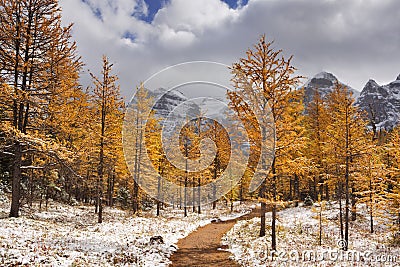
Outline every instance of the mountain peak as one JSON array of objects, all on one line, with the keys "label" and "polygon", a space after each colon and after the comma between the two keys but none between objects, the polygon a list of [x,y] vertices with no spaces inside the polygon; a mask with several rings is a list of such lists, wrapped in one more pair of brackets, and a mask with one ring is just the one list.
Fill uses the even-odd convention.
[{"label": "mountain peak", "polygon": [[379,86],[375,80],[371,79],[370,78],[366,85],[366,86],[370,85],[368,86],[378,87],[379,87]]},{"label": "mountain peak", "polygon": [[335,84],[340,84],[348,89],[348,91],[352,92],[354,98],[357,98],[359,96],[359,92],[339,81],[337,77],[331,73],[324,71],[322,71],[309,80],[304,86],[305,90],[305,94],[304,101],[305,105],[312,101],[313,96],[317,89],[323,99],[324,98],[335,89]]},{"label": "mountain peak", "polygon": [[361,110],[366,111],[369,115],[371,119],[371,112],[374,112],[374,116],[375,127],[384,129],[388,130],[400,123],[400,99],[399,95],[400,89],[400,74],[397,80],[386,85],[380,85],[375,81],[371,79],[368,81],[363,90],[360,97],[357,101],[357,104]]},{"label": "mountain peak", "polygon": [[314,76],[313,79],[325,79],[333,81],[337,81],[338,79],[331,73],[324,71],[323,71],[319,73]]},{"label": "mountain peak", "polygon": [[398,81],[400,81],[400,74],[399,74],[396,79]]}]

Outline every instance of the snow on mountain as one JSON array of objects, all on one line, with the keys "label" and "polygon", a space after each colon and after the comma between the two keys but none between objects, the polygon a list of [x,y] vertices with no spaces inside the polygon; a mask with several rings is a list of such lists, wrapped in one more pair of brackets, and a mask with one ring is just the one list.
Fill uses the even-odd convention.
[{"label": "snow on mountain", "polygon": [[155,112],[155,116],[161,120],[161,124],[163,127],[163,132],[169,136],[174,132],[175,128],[179,123],[177,122],[183,123],[187,118],[196,117],[200,113],[200,109],[198,105],[192,101],[191,101],[181,92],[177,90],[167,90],[163,88],[159,88],[153,91],[149,91],[151,96],[153,96],[155,102],[153,108]]},{"label": "snow on mountain", "polygon": [[317,74],[306,83],[304,87],[305,89],[305,93],[304,102],[306,106],[309,102],[311,102],[316,90],[318,90],[322,98],[326,97],[328,94],[332,92],[336,83],[338,83],[342,85],[347,87],[352,94],[354,98],[358,98],[359,92],[349,86],[338,80],[336,76],[335,76],[331,73],[323,71]]},{"label": "snow on mountain", "polygon": [[[391,83],[382,86],[372,79],[367,82],[361,93],[342,82],[334,75],[328,72],[320,72],[308,81],[304,86],[305,91],[304,102],[306,106],[312,99],[316,90],[318,90],[322,98],[326,98],[329,93],[332,92],[336,83],[346,86],[356,100],[355,104],[368,113],[370,119],[375,121],[375,124],[378,129],[390,129],[400,123],[400,75]],[[194,100],[187,97],[178,90],[167,91],[166,89],[160,88],[150,93],[158,100],[153,108],[156,112],[156,116],[164,119],[168,118],[164,123],[165,129],[172,130],[175,126],[175,121],[180,121],[184,120],[188,117],[197,117],[201,114],[213,119],[220,121],[226,121],[226,115],[229,108],[225,105],[226,99],[204,98]]]},{"label": "snow on mountain", "polygon": [[[156,112],[156,116],[166,118],[172,111],[173,115],[183,119],[187,115],[194,115],[199,113],[199,107],[192,102],[188,101],[188,98],[184,94],[177,90],[168,90],[161,88],[159,88],[150,93],[155,97],[155,104],[153,108]],[[174,111],[178,107],[180,113]]]},{"label": "snow on mountain", "polygon": [[381,86],[373,80],[369,80],[363,89],[356,103],[361,109],[367,112],[369,117],[371,121],[373,121],[378,129],[392,129],[396,125],[400,123],[400,74],[396,80],[386,85]]},{"label": "snow on mountain", "polygon": [[162,123],[166,132],[172,131],[177,124],[178,121],[182,122],[188,118],[196,118],[200,116],[200,114],[205,117],[216,120],[221,122],[226,121],[226,115],[229,110],[226,99],[221,99],[213,97],[203,97],[190,99],[181,92],[177,90],[168,90],[161,88],[151,92],[151,96],[155,97],[155,103],[153,108],[157,117],[163,119]]},{"label": "snow on mountain", "polygon": [[229,108],[227,104],[227,100],[225,99],[209,98],[203,98],[199,104],[204,115],[205,116],[211,119],[213,119],[219,121],[220,123],[229,121],[227,120],[227,114],[232,112]]}]

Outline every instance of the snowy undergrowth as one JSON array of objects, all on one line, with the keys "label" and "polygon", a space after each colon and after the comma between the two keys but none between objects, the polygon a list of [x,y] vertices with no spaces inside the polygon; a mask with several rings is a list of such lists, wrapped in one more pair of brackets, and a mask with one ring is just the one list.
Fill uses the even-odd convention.
[{"label": "snowy undergrowth", "polygon": [[[201,226],[208,224],[213,218],[230,214],[225,207],[221,206],[216,210],[204,209],[202,214],[188,213],[188,217],[183,217],[182,210],[164,210],[161,217],[154,216],[154,211],[144,213],[139,217],[117,209],[105,208],[104,213],[104,221],[101,225],[96,223],[96,215],[92,207],[86,206],[69,206],[51,202],[47,211],[37,212],[37,206],[32,209],[23,208],[21,218],[6,218],[10,203],[3,200],[0,204],[0,245],[0,266],[20,265],[35,266],[167,266],[170,262],[168,258],[177,248],[175,244],[179,239],[184,237]],[[233,216],[238,216],[249,211],[249,206],[237,206]],[[164,243],[150,242],[150,236],[162,236]]]},{"label": "snowy undergrowth", "polygon": [[276,253],[271,253],[271,238],[270,233],[271,213],[266,213],[266,237],[259,237],[260,218],[240,221],[223,237],[223,244],[229,246],[229,250],[234,256],[235,260],[243,266],[400,266],[400,248],[391,246],[389,241],[392,236],[383,224],[376,225],[374,234],[369,234],[369,220],[366,205],[359,205],[357,213],[357,220],[350,223],[349,238],[349,252],[344,252],[339,248],[344,244],[340,240],[339,213],[337,204],[327,205],[322,214],[322,246],[319,245],[319,206],[288,208],[277,213],[277,249]]}]

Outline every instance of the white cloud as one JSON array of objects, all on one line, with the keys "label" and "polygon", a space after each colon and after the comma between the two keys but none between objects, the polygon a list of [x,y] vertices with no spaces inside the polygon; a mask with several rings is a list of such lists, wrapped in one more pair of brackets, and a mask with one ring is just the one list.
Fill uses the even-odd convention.
[{"label": "white cloud", "polygon": [[[245,51],[255,43],[260,34],[266,33],[268,40],[275,40],[275,47],[282,48],[287,55],[295,54],[294,62],[301,74],[310,76],[322,70],[329,70],[356,89],[360,89],[369,78],[374,78],[383,83],[395,79],[400,71],[400,28],[398,21],[400,14],[400,2],[395,0],[370,1],[352,0],[323,1],[303,0],[250,0],[247,6],[236,10],[230,9],[228,5],[218,0],[172,0],[158,12],[151,24],[138,19],[141,13],[148,13],[143,0],[88,0],[91,7],[79,0],[61,0],[64,22],[75,22],[73,37],[77,40],[79,50],[88,68],[94,71],[100,70],[101,54],[107,54],[114,63],[121,82],[121,88],[126,96],[130,96],[132,88],[162,68],[181,62],[193,60],[207,60],[218,61],[229,65],[245,55]],[[101,11],[102,20],[93,14],[92,9]],[[126,38],[127,33],[136,39]]]},{"label": "white cloud", "polygon": [[218,0],[189,1],[185,0],[173,0],[170,5],[167,6],[160,10],[155,17],[154,22],[155,25],[166,25],[170,28],[177,30],[189,31],[199,35],[208,29],[218,28],[227,21],[230,21],[239,14],[236,10],[230,9],[228,5]]}]

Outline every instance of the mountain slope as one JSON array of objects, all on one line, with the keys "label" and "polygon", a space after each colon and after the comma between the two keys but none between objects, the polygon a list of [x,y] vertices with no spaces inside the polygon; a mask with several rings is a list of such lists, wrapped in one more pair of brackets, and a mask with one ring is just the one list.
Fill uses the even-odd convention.
[{"label": "mountain slope", "polygon": [[374,122],[375,126],[379,129],[392,129],[396,125],[400,123],[400,74],[396,80],[386,85],[382,86],[378,84],[373,80],[369,80],[363,89],[356,103],[360,108],[368,113],[370,120]]},{"label": "mountain slope", "polygon": [[305,96],[304,97],[304,104],[307,106],[312,100],[317,88],[322,98],[325,98],[328,94],[332,92],[336,83],[340,84],[347,87],[352,94],[354,98],[358,97],[359,93],[358,91],[348,86],[342,82],[338,80],[336,76],[331,73],[325,72],[321,72],[317,74],[306,83],[304,87],[305,91],[304,92]]}]

